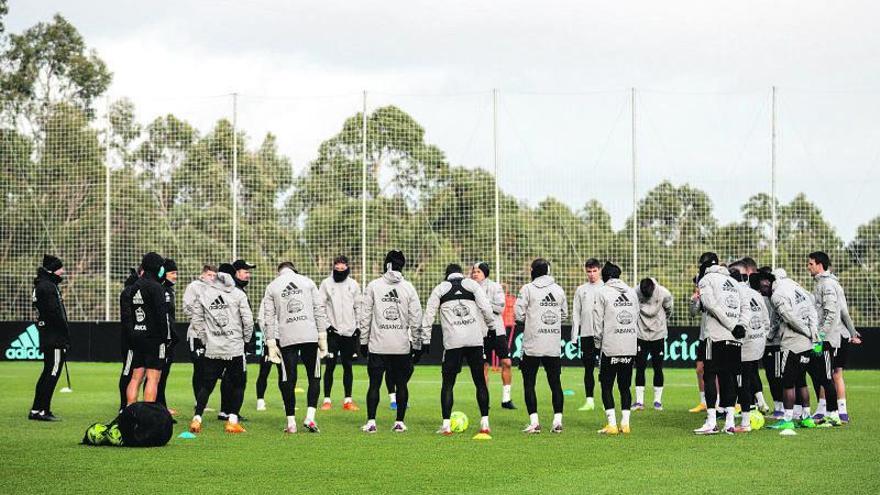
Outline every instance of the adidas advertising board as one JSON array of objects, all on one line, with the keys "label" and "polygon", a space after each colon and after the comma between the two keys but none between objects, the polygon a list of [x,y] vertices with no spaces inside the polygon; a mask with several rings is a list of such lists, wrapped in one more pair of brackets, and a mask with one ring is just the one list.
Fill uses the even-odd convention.
[{"label": "adidas advertising board", "polygon": [[4,355],[6,360],[41,360],[45,357],[39,348],[39,333],[36,326],[31,324],[12,341],[6,349]]}]

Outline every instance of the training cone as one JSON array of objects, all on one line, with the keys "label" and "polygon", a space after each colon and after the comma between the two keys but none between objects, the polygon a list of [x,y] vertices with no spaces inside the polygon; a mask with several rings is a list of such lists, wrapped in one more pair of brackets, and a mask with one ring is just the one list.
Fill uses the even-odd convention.
[{"label": "training cone", "polygon": [[566,396],[571,396],[575,395],[575,391],[571,389],[565,389],[562,393]]},{"label": "training cone", "polygon": [[180,434],[177,438],[184,439],[194,439],[198,437],[194,434],[188,431],[185,431]]},{"label": "training cone", "polygon": [[795,430],[790,429],[782,429],[779,434],[782,436],[794,436],[798,434],[794,431]]},{"label": "training cone", "polygon": [[491,435],[490,435],[486,433],[479,433],[472,437],[473,440],[483,441],[486,440],[490,440],[492,439]]},{"label": "training cone", "polygon": [[62,393],[70,393],[74,391],[70,388],[68,387],[64,387],[59,391]]}]

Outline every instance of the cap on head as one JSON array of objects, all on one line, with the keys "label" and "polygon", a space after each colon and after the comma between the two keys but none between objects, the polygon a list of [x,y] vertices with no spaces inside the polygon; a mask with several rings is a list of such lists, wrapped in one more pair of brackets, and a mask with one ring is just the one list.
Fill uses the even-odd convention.
[{"label": "cap on head", "polygon": [[390,269],[394,271],[402,271],[406,264],[406,260],[404,255],[401,251],[397,250],[392,250],[387,253],[384,261],[384,265],[387,272],[390,264]]},{"label": "cap on head", "polygon": [[149,252],[143,255],[141,263],[145,273],[149,273],[158,276],[164,265],[165,261],[163,257],[157,253],[153,252]]},{"label": "cap on head", "polygon": [[612,279],[616,279],[620,277],[622,272],[621,268],[610,261],[606,262],[602,269],[601,274],[603,282],[607,282]]},{"label": "cap on head", "polygon": [[45,254],[42,260],[42,267],[49,272],[55,272],[63,267],[63,263],[59,258],[49,254]]},{"label": "cap on head", "polygon": [[165,273],[178,271],[178,268],[175,260],[170,258],[166,258],[164,263],[163,265],[165,269]]},{"label": "cap on head", "polygon": [[242,259],[239,259],[234,261],[232,265],[235,271],[242,270],[251,270],[256,268],[256,265],[252,265]]}]

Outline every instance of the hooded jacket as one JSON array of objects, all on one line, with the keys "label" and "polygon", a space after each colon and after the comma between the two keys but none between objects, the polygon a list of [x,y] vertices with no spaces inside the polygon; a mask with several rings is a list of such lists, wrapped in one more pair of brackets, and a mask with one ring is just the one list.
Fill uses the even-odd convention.
[{"label": "hooded jacket", "polygon": [[212,359],[230,360],[236,357],[243,356],[245,352],[244,346],[253,334],[254,323],[252,313],[243,292],[236,288],[232,277],[225,273],[218,273],[216,280],[203,291],[194,309],[192,322],[197,330],[197,336],[205,344],[205,357]]},{"label": "hooded jacket", "polygon": [[303,343],[317,343],[320,335],[326,333],[327,324],[324,301],[317,287],[312,280],[288,268],[283,268],[277,277],[267,286],[262,304],[262,321],[266,339],[278,339],[280,348]]},{"label": "hooded jacket", "polygon": [[132,337],[138,339],[145,339],[167,343],[171,340],[171,323],[168,304],[165,290],[157,276],[153,272],[144,271],[143,275],[132,285],[130,302],[134,321]]},{"label": "hooded jacket", "polygon": [[123,356],[125,355],[129,347],[129,337],[133,334],[134,319],[133,310],[131,304],[132,292],[132,288],[139,277],[136,271],[132,269],[129,274],[129,276],[124,282],[124,287],[120,294],[119,300],[120,308],[121,344]]},{"label": "hooded jacket", "polygon": [[359,285],[352,277],[348,276],[341,282],[336,282],[331,274],[320,283],[319,291],[326,305],[327,329],[332,326],[340,336],[351,337],[357,329],[357,316],[362,299]]},{"label": "hooded jacket", "polygon": [[638,298],[639,308],[638,315],[638,338],[642,340],[651,341],[663,339],[668,336],[668,319],[671,317],[673,308],[673,297],[669,290],[652,278],[655,288],[651,298],[645,298],[638,287],[634,289]]},{"label": "hooded jacket", "polygon": [[770,325],[766,337],[766,346],[780,346],[782,335],[779,329],[781,319],[777,313],[771,301],[771,298],[761,295],[767,309]]},{"label": "hooded jacket", "polygon": [[[485,293],[491,306],[494,317],[494,327],[496,336],[502,336],[506,335],[506,331],[502,316],[506,307],[506,297],[502,285],[488,278],[485,278],[482,282],[478,283]],[[489,331],[489,326],[483,324],[483,337],[487,336]],[[481,321],[478,318],[478,323]]]},{"label": "hooded jacket", "polygon": [[565,294],[563,290],[550,275],[542,275],[522,287],[518,295],[515,306],[515,320],[524,323],[523,338],[523,355],[537,357],[559,357],[561,345],[561,329],[562,321],[567,318],[567,303]]},{"label": "hooded jacket", "polygon": [[827,271],[815,275],[815,283],[813,294],[815,300],[820,321],[818,327],[820,335],[824,333],[824,340],[829,342],[835,349],[840,347],[842,337],[848,339],[854,336],[858,336],[848,310],[848,304],[843,290],[836,276]]},{"label": "hooded jacket", "polygon": [[36,325],[39,333],[41,350],[57,348],[65,348],[70,345],[69,328],[67,314],[58,285],[62,281],[61,277],[40,266],[33,282],[32,303],[36,311],[37,318]]},{"label": "hooded jacket", "polygon": [[186,317],[190,319],[190,324],[187,331],[187,340],[197,338],[197,330],[192,322],[193,314],[201,296],[210,285],[210,284],[199,278],[187,285],[183,295],[183,311]]},{"label": "hooded jacket", "polygon": [[815,343],[819,343],[818,328],[818,318],[816,308],[812,296],[798,284],[787,277],[787,273],[782,269],[777,269],[772,272],[776,279],[773,284],[773,291],[771,302],[780,318],[781,350],[797,353],[801,353],[809,351]]},{"label": "hooded jacket", "polygon": [[587,337],[594,336],[593,313],[596,294],[597,294],[604,284],[601,280],[594,284],[589,282],[580,285],[577,289],[573,298],[572,317],[572,341],[577,337]]},{"label": "hooded jacket", "polygon": [[175,284],[166,279],[161,283],[165,292],[166,303],[168,304],[169,324],[170,333],[169,338],[169,345],[172,350],[179,340],[175,331],[176,323],[176,312],[175,295],[176,297],[174,286]]},{"label": "hooded jacket", "polygon": [[732,331],[736,325],[741,323],[741,298],[737,282],[729,276],[727,268],[718,265],[714,265],[707,268],[705,274],[699,281],[701,317],[701,332],[705,334],[705,337],[713,342],[737,340],[733,337]]},{"label": "hooded jacket", "polygon": [[458,273],[453,273],[433,289],[429,297],[423,316],[421,337],[423,344],[430,344],[432,327],[439,309],[444,349],[448,350],[466,347],[483,347],[484,328],[490,331],[498,331],[492,306],[479,283]]},{"label": "hooded jacket", "polygon": [[759,292],[751,288],[747,282],[740,282],[741,292],[743,299],[742,313],[745,322],[746,336],[742,339],[741,358],[742,362],[757,361],[763,356],[768,334],[771,328],[771,322],[764,298]]},{"label": "hooded jacket", "polygon": [[421,336],[422,312],[418,295],[412,284],[403,278],[402,272],[390,270],[380,277],[370,282],[365,290],[362,310],[359,316],[359,326],[361,330],[360,341],[361,345],[368,345],[370,353],[401,355],[410,353],[412,347],[421,348],[423,337]]},{"label": "hooded jacket", "polygon": [[609,279],[596,295],[593,316],[596,348],[600,350],[603,355],[611,357],[622,356],[635,356],[637,352],[637,330],[640,308],[639,300],[635,290],[631,288],[619,279]]}]

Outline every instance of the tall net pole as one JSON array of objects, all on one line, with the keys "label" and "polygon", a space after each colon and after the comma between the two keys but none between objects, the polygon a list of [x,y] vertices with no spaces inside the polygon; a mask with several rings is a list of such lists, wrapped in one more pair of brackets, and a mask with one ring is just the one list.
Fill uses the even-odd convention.
[{"label": "tall net pole", "polygon": [[501,283],[500,242],[500,192],[499,169],[499,155],[500,153],[498,135],[497,109],[498,99],[498,90],[493,88],[493,151],[494,179],[495,183],[494,194],[494,219],[495,233],[494,238],[495,258],[494,269],[496,274],[497,282]]},{"label": "tall net pole", "polygon": [[771,172],[771,200],[770,204],[771,210],[771,223],[772,227],[771,238],[771,264],[774,269],[777,267],[777,239],[778,233],[776,175],[776,88],[774,85],[771,90],[771,154],[770,158]]},{"label": "tall net pole", "polygon": [[111,131],[109,98],[107,97],[105,106],[106,118],[105,123],[106,127],[105,142],[106,147],[104,156],[105,162],[105,231],[105,258],[104,262],[105,266],[105,321],[110,321],[111,287],[111,194],[111,189],[110,148]]},{"label": "tall net pole", "polygon": [[632,213],[633,217],[632,226],[633,249],[632,283],[635,284],[638,280],[638,221],[637,210],[638,206],[637,177],[637,159],[636,136],[636,90],[633,86],[631,89],[631,155],[632,177]]},{"label": "tall net pole", "polygon": [[362,198],[361,213],[361,283],[361,287],[365,289],[367,282],[367,257],[366,234],[367,226],[366,222],[367,206],[367,91],[364,89],[362,103],[362,152],[361,156],[362,162],[362,187],[361,194]]},{"label": "tall net pole", "polygon": [[232,199],[232,260],[237,259],[238,229],[238,164],[237,119],[237,107],[238,93],[232,93],[232,130],[233,134],[232,139],[233,143],[232,158],[232,168],[233,174],[231,195]]}]

